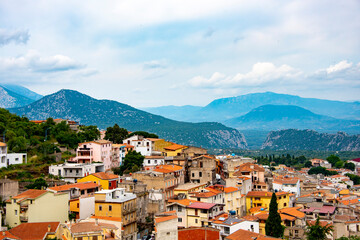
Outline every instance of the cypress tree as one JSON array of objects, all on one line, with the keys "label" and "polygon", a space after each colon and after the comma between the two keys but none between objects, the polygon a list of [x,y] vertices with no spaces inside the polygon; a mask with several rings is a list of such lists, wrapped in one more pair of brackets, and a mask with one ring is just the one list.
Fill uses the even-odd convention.
[{"label": "cypress tree", "polygon": [[278,212],[278,207],[276,195],[277,194],[273,193],[272,196],[269,209],[269,214],[265,227],[266,235],[274,237],[279,238],[283,236],[284,228],[281,224],[281,218],[279,213]]}]

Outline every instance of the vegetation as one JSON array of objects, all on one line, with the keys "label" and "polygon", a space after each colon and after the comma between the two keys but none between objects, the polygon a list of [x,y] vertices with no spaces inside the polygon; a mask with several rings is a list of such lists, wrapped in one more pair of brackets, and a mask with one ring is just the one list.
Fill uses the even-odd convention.
[{"label": "vegetation", "polygon": [[320,166],[316,167],[312,167],[308,172],[309,175],[316,174],[322,174],[326,176],[336,175],[338,173],[335,171],[330,171],[325,168],[326,167],[321,167]]},{"label": "vegetation", "polygon": [[359,185],[360,183],[360,176],[353,174],[348,174],[350,173],[346,174],[345,175],[350,178],[351,181],[353,181],[354,185]]},{"label": "vegetation", "polygon": [[24,186],[28,189],[45,189],[49,186],[48,185],[45,180],[44,178],[39,178],[35,180],[34,183],[30,184],[26,186]]},{"label": "vegetation", "polygon": [[145,138],[159,138],[158,135],[154,134],[155,133],[150,133],[143,131],[136,131],[131,133],[126,137],[130,137],[136,135],[140,135],[144,137]]},{"label": "vegetation", "polygon": [[113,142],[114,143],[118,144],[122,143],[124,139],[128,136],[128,132],[125,128],[121,128],[116,124],[112,127],[108,127],[106,131],[105,137],[104,138],[108,140]]},{"label": "vegetation", "polygon": [[322,226],[320,223],[320,218],[318,217],[314,225],[311,225],[307,223],[306,231],[307,239],[310,240],[325,240],[327,239],[327,235],[332,233],[333,231],[333,226],[332,226],[329,224]]},{"label": "vegetation", "polygon": [[269,214],[268,218],[266,222],[265,228],[266,234],[267,236],[271,236],[276,238],[280,238],[282,237],[284,232],[284,228],[281,224],[281,219],[280,215],[278,211],[278,207],[276,195],[277,194],[273,193],[272,196],[269,208]]},{"label": "vegetation", "polygon": [[113,168],[114,173],[120,175],[121,175],[138,171],[140,170],[143,164],[144,158],[141,154],[135,151],[132,151],[130,150],[125,157],[123,164],[119,167],[117,168]]},{"label": "vegetation", "polygon": [[335,239],[337,240],[360,240],[360,236],[354,236],[344,237],[345,236]]}]

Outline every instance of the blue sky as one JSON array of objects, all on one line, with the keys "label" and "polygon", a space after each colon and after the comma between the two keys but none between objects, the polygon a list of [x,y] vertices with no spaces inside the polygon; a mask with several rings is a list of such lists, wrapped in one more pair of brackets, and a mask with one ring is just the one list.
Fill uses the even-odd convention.
[{"label": "blue sky", "polygon": [[275,1],[271,0],[257,1],[230,0],[226,1],[158,1],[27,1],[16,1],[6,0],[0,2],[0,82],[19,84],[44,95],[52,93],[64,88],[77,90],[99,99],[112,99],[138,107],[169,105],[205,105],[214,99],[256,92],[272,91],[310,97],[341,100],[360,100],[360,2],[355,0],[339,1],[324,0],[314,1]]}]

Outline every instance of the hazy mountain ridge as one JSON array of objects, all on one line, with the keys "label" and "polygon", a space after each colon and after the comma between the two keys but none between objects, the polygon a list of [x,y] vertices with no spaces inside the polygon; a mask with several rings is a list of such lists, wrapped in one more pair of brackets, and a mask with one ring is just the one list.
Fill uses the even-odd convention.
[{"label": "hazy mountain ridge", "polygon": [[360,151],[360,135],[349,135],[343,132],[339,132],[335,134],[321,133],[317,132],[313,130],[308,130],[286,129],[288,130],[271,131],[268,135],[266,141],[262,144],[262,149],[283,150],[315,150],[338,151]]},{"label": "hazy mountain ridge", "polygon": [[0,107],[5,108],[10,108],[24,106],[33,102],[35,101],[26,97],[16,93],[4,87],[0,86]]},{"label": "hazy mountain ridge", "polygon": [[13,113],[20,115],[24,115],[31,119],[45,119],[49,117],[56,118],[72,119],[86,125],[96,125],[100,128],[105,129],[109,126],[113,126],[116,122],[120,126],[132,131],[137,130],[141,130],[153,132],[166,139],[172,141],[182,144],[206,147],[207,148],[247,148],[247,144],[245,138],[239,131],[214,122],[200,123],[191,123],[175,121],[137,109],[125,104],[109,100],[98,100],[73,90],[60,90],[59,92],[46,96],[39,100],[25,107],[8,109]]}]

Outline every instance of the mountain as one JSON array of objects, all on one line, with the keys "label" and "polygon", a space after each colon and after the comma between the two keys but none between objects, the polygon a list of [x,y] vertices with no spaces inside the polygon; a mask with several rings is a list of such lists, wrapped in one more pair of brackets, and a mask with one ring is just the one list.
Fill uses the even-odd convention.
[{"label": "mountain", "polygon": [[266,141],[262,144],[262,149],[283,150],[311,150],[334,151],[360,151],[360,135],[349,135],[343,132],[339,132],[335,134],[321,133],[317,132],[313,130],[306,130],[288,129],[286,130],[273,131],[268,134]]},{"label": "mountain", "polygon": [[203,107],[197,106],[186,105],[184,106],[176,106],[171,105],[167,106],[157,107],[142,108],[142,110],[149,112],[153,114],[164,116],[164,117],[180,121],[190,121],[190,123],[193,119],[193,116],[197,114],[202,108]]},{"label": "mountain", "polygon": [[8,108],[19,107],[27,105],[35,101],[31,99],[21,95],[6,88],[2,86],[0,86],[0,107],[3,108]]},{"label": "mountain", "polygon": [[41,99],[43,96],[22,86],[13,84],[2,84],[2,86],[11,91],[17,93],[17,94],[25,97],[34,101]]},{"label": "mountain", "polygon": [[244,136],[238,130],[227,127],[219,123],[212,122],[194,123],[175,121],[137,109],[125,104],[109,100],[98,100],[84,94],[71,90],[60,90],[60,91],[44,97],[39,100],[21,108],[8,109],[13,113],[20,115],[24,115],[31,119],[61,118],[74,120],[86,125],[96,125],[102,129],[112,126],[116,123],[120,126],[126,128],[131,131],[139,130],[152,132],[157,134],[162,138],[182,144],[197,146],[201,146],[207,148],[246,148],[247,146]]},{"label": "mountain", "polygon": [[[223,122],[229,119],[241,116],[249,112],[253,109],[265,105],[295,105],[309,110],[317,114],[324,115],[336,118],[347,119],[356,119],[360,120],[360,102],[347,102],[327,100],[312,98],[303,98],[295,95],[281,94],[270,92],[265,92],[263,93],[255,93],[243,95],[235,97],[217,99],[213,101],[206,106],[199,109],[193,112],[188,112],[187,109],[190,106],[184,107],[178,107],[176,111],[171,111],[165,108],[164,108],[158,113],[163,116],[178,120],[185,120],[194,122],[211,121]],[[153,113],[157,111],[155,107],[147,110]]]},{"label": "mountain", "polygon": [[264,130],[276,130],[293,128],[300,129],[312,129],[314,130],[331,132],[344,131],[355,133],[360,132],[360,120],[350,120],[338,119],[326,116],[316,114],[310,111],[300,107],[291,105],[263,105],[252,110],[248,113],[240,117],[227,120],[224,123],[229,126],[239,129]]}]

